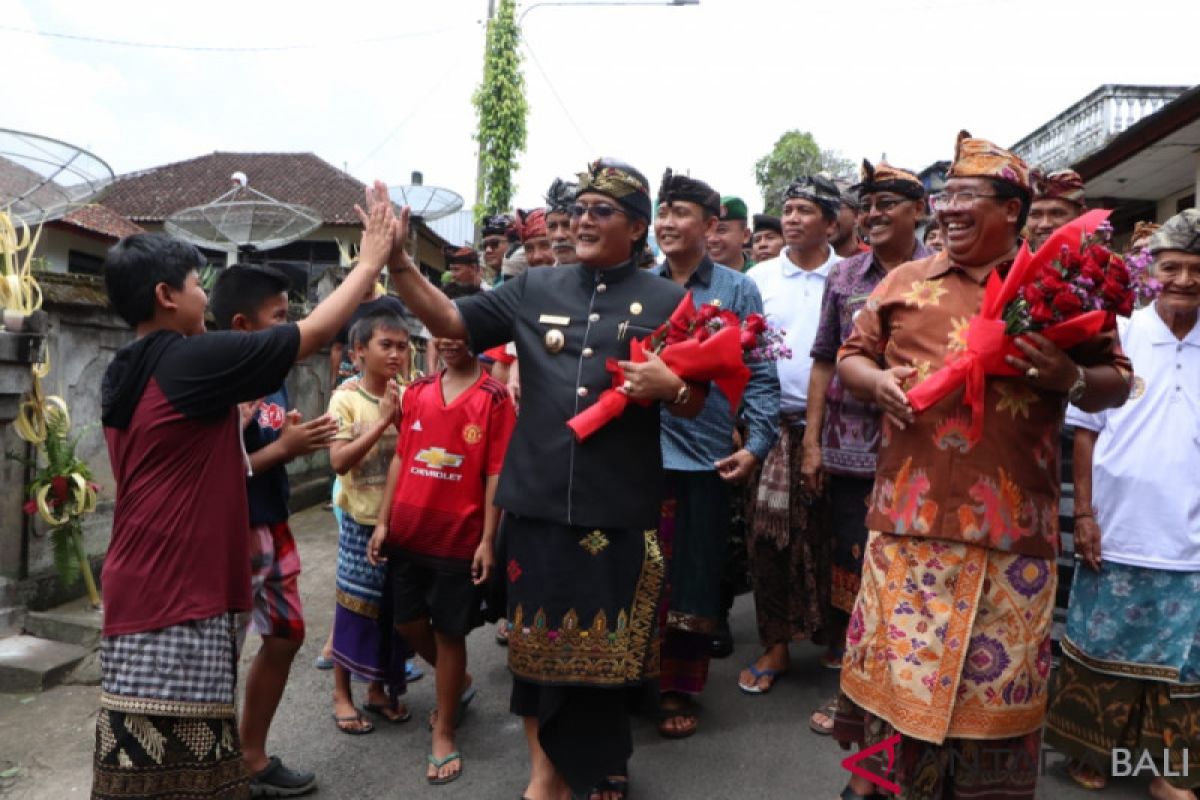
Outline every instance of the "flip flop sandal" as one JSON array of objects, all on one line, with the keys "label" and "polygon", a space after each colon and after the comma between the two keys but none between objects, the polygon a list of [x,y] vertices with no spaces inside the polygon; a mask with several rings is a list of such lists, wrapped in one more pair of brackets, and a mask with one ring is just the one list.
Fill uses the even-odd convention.
[{"label": "flip flop sandal", "polygon": [[[370,721],[366,720],[360,712],[356,712],[355,714],[350,716],[340,717],[335,713],[331,715],[335,721],[338,730],[343,733],[349,735],[365,735],[374,732],[374,726]],[[359,723],[359,727],[355,728],[349,728],[343,727],[341,723],[347,722],[355,722]]]},{"label": "flip flop sandal", "polygon": [[[467,687],[461,695],[455,716],[455,729],[459,728],[463,723],[467,711],[469,707],[478,694],[477,690],[473,685]],[[437,710],[435,709],[430,715],[428,726],[428,730],[432,732],[437,714]]]},{"label": "flip flop sandal", "polygon": [[[838,707],[837,699],[835,698],[813,712],[810,716],[810,722],[809,726],[811,731],[819,735],[828,736],[832,734],[835,715]],[[817,723],[812,717],[818,713],[827,717],[830,721],[830,726],[826,728]]]},{"label": "flip flop sandal", "polygon": [[[427,758],[428,763],[437,770],[456,760],[461,761],[461,754],[457,751],[453,751],[442,759],[438,759],[431,753]],[[436,776],[427,776],[427,782],[431,785],[444,785],[453,782],[462,776],[463,770],[461,766],[459,771],[444,778],[440,778]]]},{"label": "flip flop sandal", "polygon": [[330,670],[334,668],[335,664],[332,658],[321,655],[319,655],[314,658],[313,667],[319,670]]},{"label": "flip flop sandal", "polygon": [[[362,709],[370,713],[379,717],[383,720],[392,724],[401,724],[410,720],[412,716],[411,710],[405,705],[401,704],[398,700],[389,705],[385,705],[366,702],[362,703]],[[402,705],[403,705],[403,714],[393,717],[388,712],[399,712]]]},{"label": "flip flop sandal", "polygon": [[598,795],[602,795],[606,793],[615,793],[620,800],[627,800],[630,793],[629,782],[628,778],[622,778],[606,777],[595,787],[588,794],[588,798]]},{"label": "flip flop sandal", "polygon": [[1078,785],[1089,790],[1102,790],[1107,784],[1107,780],[1102,776],[1096,774],[1085,765],[1073,759],[1067,762],[1066,770],[1071,779]]},{"label": "flip flop sandal", "polygon": [[[772,689],[777,678],[786,671],[767,668],[759,670],[754,663],[746,667],[751,673],[756,683],[749,685],[743,684],[739,681],[739,687],[744,693],[754,695],[762,695],[768,693]],[[771,683],[766,689],[758,687],[758,680],[765,676],[771,678]]]},{"label": "flip flop sandal", "polygon": [[[659,735],[666,739],[676,740],[689,738],[697,732],[699,727],[698,715],[686,709],[680,709],[672,712],[666,712],[658,727]],[[670,727],[666,724],[674,719],[681,719],[695,720],[690,725]]]},{"label": "flip flop sandal", "polygon": [[842,669],[842,665],[845,649],[837,649],[831,653],[827,651],[821,655],[820,662],[821,666],[828,669],[837,671]]}]

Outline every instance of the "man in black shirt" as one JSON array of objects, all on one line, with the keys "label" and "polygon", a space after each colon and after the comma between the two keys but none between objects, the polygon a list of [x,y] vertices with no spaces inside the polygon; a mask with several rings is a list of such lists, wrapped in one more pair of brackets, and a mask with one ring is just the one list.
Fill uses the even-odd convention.
[{"label": "man in black shirt", "polygon": [[[655,354],[642,364],[628,363],[630,339],[646,337],[669,317],[685,294],[679,286],[637,268],[650,217],[649,187],[641,173],[619,161],[599,160],[583,175],[570,211],[580,264],[530,271],[490,292],[451,303],[420,275],[401,247],[394,247],[389,265],[399,295],[436,336],[469,339],[476,353],[513,340],[521,363],[522,411],[506,457],[496,501],[506,512],[504,566],[512,631],[509,641],[509,666],[515,676],[511,710],[524,718],[532,765],[531,781],[523,795],[530,800],[559,800],[593,788],[603,800],[623,797],[627,760],[632,751],[627,695],[658,674],[654,630],[664,568],[656,534],[663,481],[658,402],[667,403],[674,414],[694,416],[703,405],[703,393],[676,377]],[[624,413],[584,441],[577,441],[566,421],[591,406],[613,382],[605,362],[620,359],[626,380],[621,389],[633,400]]]}]

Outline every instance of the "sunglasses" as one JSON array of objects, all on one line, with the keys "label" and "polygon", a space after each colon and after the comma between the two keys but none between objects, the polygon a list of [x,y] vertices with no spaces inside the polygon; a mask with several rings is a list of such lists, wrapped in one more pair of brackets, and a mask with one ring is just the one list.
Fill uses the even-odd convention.
[{"label": "sunglasses", "polygon": [[586,214],[590,214],[595,220],[604,221],[611,219],[616,214],[626,214],[623,210],[615,206],[601,203],[588,205],[580,203],[575,203],[568,208],[569,213],[572,218],[581,218]]}]

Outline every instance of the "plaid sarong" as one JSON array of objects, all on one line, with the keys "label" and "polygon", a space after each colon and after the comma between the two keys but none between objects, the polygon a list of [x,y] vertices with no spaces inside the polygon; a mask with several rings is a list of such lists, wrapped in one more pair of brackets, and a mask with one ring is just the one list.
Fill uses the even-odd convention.
[{"label": "plaid sarong", "polygon": [[129,713],[202,718],[233,718],[236,675],[236,633],[233,615],[227,613],[205,619],[187,622],[152,631],[103,638],[101,644],[102,708]]},{"label": "plaid sarong", "polygon": [[783,414],[781,418],[780,435],[775,445],[764,460],[758,485],[752,522],[748,538],[752,543],[760,540],[771,541],[781,550],[788,546],[793,529],[804,529],[809,502],[804,492],[793,486],[793,481],[799,481],[799,461],[805,418],[798,414]]}]

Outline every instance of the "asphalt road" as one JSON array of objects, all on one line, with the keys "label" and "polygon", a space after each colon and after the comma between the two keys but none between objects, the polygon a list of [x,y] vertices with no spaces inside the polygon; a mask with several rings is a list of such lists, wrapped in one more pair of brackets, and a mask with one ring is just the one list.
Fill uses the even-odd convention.
[{"label": "asphalt road", "polygon": [[[318,798],[427,798],[490,800],[516,800],[527,783],[525,741],[517,719],[507,712],[509,682],[504,649],[494,643],[492,626],[477,631],[469,641],[469,657],[479,694],[460,732],[459,746],[464,758],[464,777],[445,787],[428,787],[424,778],[430,735],[423,723],[435,701],[430,677],[409,686],[412,721],[401,725],[378,724],[373,735],[353,737],[338,732],[330,716],[332,676],[311,667],[332,621],[336,530],[330,513],[314,508],[292,520],[304,566],[303,589],[309,637],[298,658],[272,732],[270,749],[294,766],[312,769],[319,775]],[[818,666],[819,649],[805,644],[792,647],[793,667],[768,696],[746,696],[736,689],[737,672],[757,654],[752,603],[747,595],[739,599],[732,618],[737,646],[733,657],[713,662],[709,685],[701,700],[701,730],[684,742],[660,739],[649,719],[636,722],[636,750],[630,765],[633,800],[701,798],[836,799],[848,776],[839,764],[845,755],[830,739],[809,733],[808,714],[837,689],[837,673]],[[15,766],[17,774],[0,779],[0,797],[47,800],[88,795],[97,689],[70,685],[27,697],[0,695],[0,776]],[[1056,762],[1041,781],[1037,797],[1058,800],[1099,797],[1074,786]],[[1115,780],[1101,795],[1106,800],[1146,797],[1146,779]],[[355,684],[356,698],[361,699],[364,686]],[[253,655],[253,639],[243,660]]]}]

